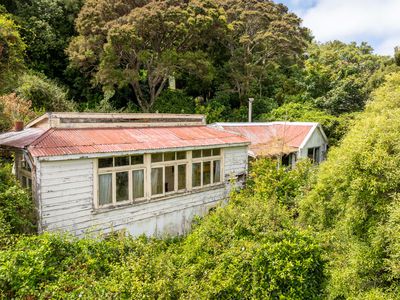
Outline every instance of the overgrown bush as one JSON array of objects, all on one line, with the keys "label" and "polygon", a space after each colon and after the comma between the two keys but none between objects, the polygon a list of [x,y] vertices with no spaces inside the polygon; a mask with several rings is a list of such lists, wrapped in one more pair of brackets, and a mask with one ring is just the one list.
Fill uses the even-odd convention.
[{"label": "overgrown bush", "polygon": [[[0,287],[3,297],[30,298],[137,299],[186,299],[190,298],[203,299],[217,298],[234,299],[264,298],[279,299],[319,299],[323,290],[324,274],[324,262],[318,239],[311,231],[297,227],[294,214],[297,195],[308,188],[311,171],[309,164],[300,165],[299,169],[294,171],[277,170],[275,163],[261,160],[254,164],[249,187],[232,195],[230,204],[197,221],[192,233],[180,239],[170,240],[135,239],[118,235],[103,240],[79,239],[51,234],[29,237],[22,237],[0,250]],[[283,181],[290,182],[294,192],[289,189]]]},{"label": "overgrown bush", "polygon": [[372,295],[384,294],[389,299],[393,293],[399,293],[400,280],[399,263],[400,238],[399,229],[400,216],[399,211],[400,165],[400,72],[387,77],[387,82],[373,93],[373,99],[356,120],[339,147],[331,151],[327,162],[322,165],[315,186],[311,192],[301,203],[301,220],[322,233],[325,239],[329,261],[328,273],[330,277],[327,292],[328,299],[361,299],[360,294],[370,299],[374,299]]},{"label": "overgrown bush", "polygon": [[21,233],[31,233],[35,230],[34,221],[36,215],[33,203],[28,191],[22,189],[19,183],[11,173],[11,165],[7,164],[3,165],[0,160],[0,225],[3,229],[0,232]]},{"label": "overgrown bush", "polygon": [[37,109],[43,109],[46,111],[62,112],[63,111],[75,111],[75,104],[71,101],[67,99],[67,92],[65,89],[49,79],[48,79],[42,75],[32,74],[27,73],[20,77],[17,90],[16,91],[17,95],[23,98],[31,101],[33,106]]}]

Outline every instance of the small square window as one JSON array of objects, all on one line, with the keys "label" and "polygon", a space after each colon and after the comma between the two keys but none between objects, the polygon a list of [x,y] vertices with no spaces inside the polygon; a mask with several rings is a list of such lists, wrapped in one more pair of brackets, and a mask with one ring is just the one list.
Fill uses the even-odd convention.
[{"label": "small square window", "polygon": [[221,153],[221,149],[214,149],[212,150],[213,154],[211,155],[215,156],[219,156]]},{"label": "small square window", "polygon": [[129,165],[129,156],[125,156],[121,157],[115,157],[115,165],[116,167],[121,166],[125,166]]},{"label": "small square window", "polygon": [[172,161],[176,159],[175,156],[176,156],[176,152],[167,152],[169,153],[164,153],[164,161]]},{"label": "small square window", "polygon": [[161,153],[155,153],[151,155],[151,162],[153,163],[158,162],[162,162],[163,160],[163,154]]},{"label": "small square window", "polygon": [[104,168],[113,167],[113,158],[102,158],[98,160],[98,167],[100,168]]},{"label": "small square window", "polygon": [[203,157],[208,157],[212,155],[211,149],[204,149],[203,152]]},{"label": "small square window", "polygon": [[136,156],[131,156],[131,165],[140,165],[144,163],[143,155],[134,155]]},{"label": "small square window", "polygon": [[192,151],[192,157],[195,158],[200,158],[202,155],[202,151],[200,150],[196,150]]},{"label": "small square window", "polygon": [[179,151],[181,152],[177,152],[177,159],[180,160],[186,159],[186,151]]}]

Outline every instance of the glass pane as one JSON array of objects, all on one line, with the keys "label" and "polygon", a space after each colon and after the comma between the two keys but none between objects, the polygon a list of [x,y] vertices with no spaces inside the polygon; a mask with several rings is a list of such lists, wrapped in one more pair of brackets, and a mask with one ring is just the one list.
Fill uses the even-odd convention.
[{"label": "glass pane", "polygon": [[211,149],[204,149],[203,152],[203,157],[207,157],[211,156]]},{"label": "glass pane", "polygon": [[211,183],[211,162],[209,161],[203,163],[203,185],[207,185]]},{"label": "glass pane", "polygon": [[104,175],[99,175],[99,205],[103,205],[112,203],[112,174],[102,174]]},{"label": "glass pane", "polygon": [[213,162],[213,182],[216,183],[221,182],[221,164],[220,160],[217,160]]},{"label": "glass pane", "polygon": [[179,160],[186,159],[186,151],[180,151],[182,152],[177,152],[177,159]]},{"label": "glass pane", "polygon": [[28,178],[28,180],[27,184],[29,189],[32,189],[32,180]]},{"label": "glass pane", "polygon": [[175,183],[174,185],[175,177],[175,167],[173,166],[167,166],[169,167],[165,167],[165,191],[166,193],[171,192],[175,190]]},{"label": "glass pane", "polygon": [[144,160],[143,159],[143,155],[138,155],[134,156],[131,156],[131,165],[136,165],[143,164]]},{"label": "glass pane", "polygon": [[193,163],[192,166],[192,185],[193,187],[197,187],[201,186],[201,163]]},{"label": "glass pane", "polygon": [[163,168],[153,168],[151,171],[151,189],[152,195],[156,195],[164,193],[163,192]]},{"label": "glass pane", "polygon": [[144,170],[134,170],[132,173],[133,194],[133,198],[135,199],[144,197]]},{"label": "glass pane", "polygon": [[221,150],[219,149],[213,149],[213,156],[219,156],[221,154]]},{"label": "glass pane", "polygon": [[169,153],[164,153],[164,161],[171,161],[175,160],[175,152],[167,152]]},{"label": "glass pane", "polygon": [[116,200],[117,202],[130,200],[129,199],[129,189],[128,172],[118,172],[120,173],[116,173]]},{"label": "glass pane", "polygon": [[26,182],[27,178],[24,176],[22,176],[21,181],[21,186],[24,188],[28,187],[27,186]]},{"label": "glass pane", "polygon": [[126,156],[122,157],[115,157],[115,164],[116,168],[118,166],[124,166],[129,165],[129,156]]},{"label": "glass pane", "polygon": [[315,157],[314,160],[316,163],[319,163],[320,159],[320,148],[318,147],[319,148],[315,148],[314,157]]},{"label": "glass pane", "polygon": [[151,162],[162,162],[163,160],[163,154],[161,153],[154,153],[156,154],[152,154],[151,157]]},{"label": "glass pane", "polygon": [[192,152],[192,157],[195,158],[200,158],[201,156],[201,150],[195,150],[193,151]]},{"label": "glass pane", "polygon": [[178,168],[178,190],[181,190],[186,189],[186,165],[179,165]]},{"label": "glass pane", "polygon": [[113,167],[113,158],[102,158],[98,160],[98,167],[101,168]]}]

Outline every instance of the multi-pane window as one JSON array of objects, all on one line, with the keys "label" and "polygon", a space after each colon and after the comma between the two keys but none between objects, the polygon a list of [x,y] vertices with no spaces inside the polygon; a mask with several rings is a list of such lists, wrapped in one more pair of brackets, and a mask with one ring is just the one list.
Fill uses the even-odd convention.
[{"label": "multi-pane window", "polygon": [[220,183],[221,181],[221,149],[205,149],[193,151],[192,174],[192,187],[197,188]]},{"label": "multi-pane window", "polygon": [[98,159],[98,202],[99,206],[103,206],[121,203],[137,201],[144,198],[144,176],[145,172],[144,165],[144,159],[143,155],[136,155],[132,156],[123,156],[107,158],[102,158]]},{"label": "multi-pane window", "polygon": [[187,190],[186,180],[187,158],[187,154],[184,150],[179,152],[168,152],[151,154],[151,177],[150,181],[151,189],[151,197],[157,197]]},{"label": "multi-pane window", "polygon": [[97,186],[98,206],[105,206],[116,205],[122,203],[132,203],[170,195],[176,193],[180,193],[203,187],[211,186],[222,182],[221,157],[221,149],[202,149],[204,150],[183,151],[156,153],[141,155],[111,157],[98,159],[98,173]]}]

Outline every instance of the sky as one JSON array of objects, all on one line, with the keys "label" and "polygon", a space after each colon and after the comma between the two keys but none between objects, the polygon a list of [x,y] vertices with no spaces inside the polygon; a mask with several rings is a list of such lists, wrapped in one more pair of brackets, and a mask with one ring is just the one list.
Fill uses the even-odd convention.
[{"label": "sky", "polygon": [[365,41],[375,49],[375,53],[386,55],[393,55],[395,46],[400,45],[400,0],[274,0],[287,6],[289,10],[295,13],[303,19],[303,25],[311,29],[316,40],[320,42],[325,42],[331,40],[339,40],[345,42],[350,42],[354,41],[359,43]]}]

